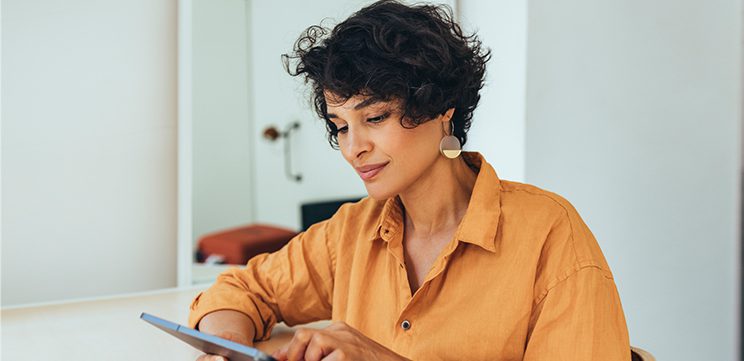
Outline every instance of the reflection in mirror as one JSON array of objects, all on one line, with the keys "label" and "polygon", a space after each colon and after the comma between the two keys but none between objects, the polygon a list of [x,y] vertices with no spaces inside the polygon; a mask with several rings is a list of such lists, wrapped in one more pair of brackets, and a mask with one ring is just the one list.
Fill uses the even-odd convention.
[{"label": "reflection in mirror", "polygon": [[357,1],[325,0],[321,4],[298,2],[292,5],[297,8],[288,13],[281,2],[250,2],[243,0],[194,0],[191,25],[192,69],[192,233],[194,261],[192,269],[192,283],[211,283],[218,274],[231,265],[242,265],[255,254],[276,250],[309,225],[330,216],[344,201],[357,200],[366,195],[363,184],[337,151],[331,149],[327,142],[324,127],[311,110],[303,84],[285,73],[279,55],[289,52],[296,38],[304,28],[329,16],[343,18],[365,2]]}]

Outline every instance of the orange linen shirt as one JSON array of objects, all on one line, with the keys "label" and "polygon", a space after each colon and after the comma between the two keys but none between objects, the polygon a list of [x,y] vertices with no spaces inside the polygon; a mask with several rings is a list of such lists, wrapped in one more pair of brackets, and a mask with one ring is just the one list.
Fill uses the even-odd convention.
[{"label": "orange linen shirt", "polygon": [[530,185],[499,179],[494,170],[478,153],[462,153],[469,163],[479,170],[467,211],[453,238],[437,258],[420,288],[412,295],[409,286],[403,252],[403,207],[398,197],[383,201],[366,198],[355,204],[346,204],[330,219],[317,224],[297,236],[276,253],[259,255],[249,261],[244,269],[233,268],[220,275],[215,284],[194,298],[188,324],[194,328],[203,316],[213,311],[227,309],[243,312],[254,321],[257,340],[267,340],[275,323],[281,321],[293,325],[324,319],[343,321],[399,354],[414,360],[517,360],[626,361],[631,359],[628,333],[622,307],[613,277],[595,238],[570,203],[558,195]]}]

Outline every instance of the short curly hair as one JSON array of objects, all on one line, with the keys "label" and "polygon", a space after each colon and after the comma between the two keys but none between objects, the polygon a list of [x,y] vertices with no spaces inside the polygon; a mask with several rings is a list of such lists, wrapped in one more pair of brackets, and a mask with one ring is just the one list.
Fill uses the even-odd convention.
[{"label": "short curly hair", "polygon": [[444,5],[406,5],[394,0],[381,0],[363,8],[330,30],[320,25],[313,25],[304,31],[294,45],[293,53],[281,55],[285,68],[291,76],[304,76],[304,81],[312,86],[312,99],[316,113],[325,120],[329,143],[338,150],[337,127],[328,119],[325,92],[329,92],[343,102],[356,95],[361,95],[384,101],[398,100],[400,104],[401,126],[412,128],[454,108],[453,116],[454,134],[464,146],[472,120],[473,113],[480,99],[479,91],[484,85],[486,63],[490,58],[490,50],[483,48],[476,34],[466,35],[454,20],[451,8]]}]

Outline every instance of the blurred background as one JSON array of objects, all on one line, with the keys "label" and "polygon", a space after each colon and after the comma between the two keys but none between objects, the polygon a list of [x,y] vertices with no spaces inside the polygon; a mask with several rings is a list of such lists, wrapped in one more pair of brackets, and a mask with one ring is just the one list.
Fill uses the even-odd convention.
[{"label": "blurred background", "polygon": [[[287,237],[302,230],[319,205],[365,196],[364,186],[338,152],[328,147],[322,123],[309,108],[307,87],[284,72],[279,55],[289,52],[300,31],[313,24],[333,25],[370,1],[150,0],[110,1],[1,0],[1,58],[1,306],[6,308],[209,283],[231,261],[209,256],[207,245],[237,235]],[[533,184],[564,196],[575,206],[597,238],[614,273],[628,323],[631,343],[651,351],[659,360],[741,360],[741,300],[742,106],[744,102],[744,0],[667,0],[645,1],[447,0],[465,30],[475,31],[492,51],[486,83],[466,148],[482,152],[501,178]]]}]

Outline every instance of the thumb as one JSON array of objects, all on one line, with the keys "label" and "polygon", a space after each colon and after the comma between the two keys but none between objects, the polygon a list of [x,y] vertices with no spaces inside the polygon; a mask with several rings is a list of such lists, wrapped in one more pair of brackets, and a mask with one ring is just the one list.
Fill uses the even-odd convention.
[{"label": "thumb", "polygon": [[286,345],[273,352],[271,356],[277,360],[280,361],[284,361],[288,359],[287,355],[289,344]]},{"label": "thumb", "polygon": [[206,354],[201,356],[195,361],[227,361],[227,359],[222,356],[216,355]]}]

